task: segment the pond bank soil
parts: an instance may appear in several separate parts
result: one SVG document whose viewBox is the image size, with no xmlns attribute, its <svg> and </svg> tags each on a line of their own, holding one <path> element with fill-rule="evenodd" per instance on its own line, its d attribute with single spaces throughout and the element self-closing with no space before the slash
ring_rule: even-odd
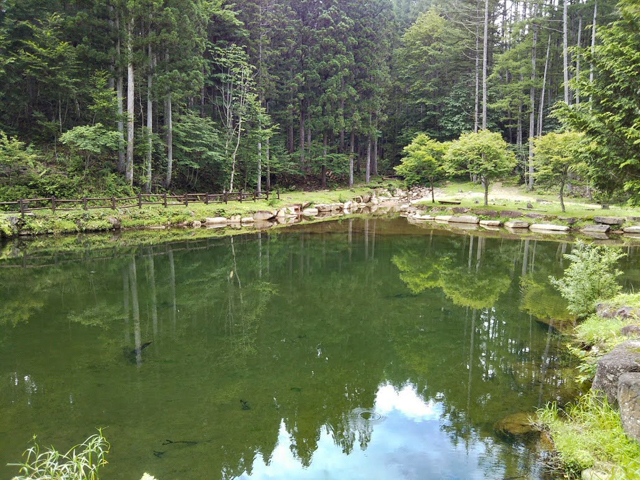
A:
<svg viewBox="0 0 640 480">
<path fill-rule="evenodd" d="M 409 190 L 377 188 L 354 196 L 352 191 L 324 192 L 311 192 L 286 196 L 276 204 L 263 201 L 220 205 L 207 205 L 193 204 L 188 207 L 153 207 L 81 211 L 52 213 L 47 211 L 30 212 L 23 217 L 15 214 L 0 214 L 0 237 L 8 238 L 31 235 L 110 231 L 134 229 L 165 229 L 173 227 L 208 228 L 239 227 L 261 230 L 276 225 L 293 224 L 311 220 L 355 214 L 372 214 L 399 213 L 412 223 L 433 222 L 465 230 L 476 229 L 494 231 L 504 226 L 506 232 L 522 235 L 535 234 L 554 236 L 579 233 L 589 238 L 605 240 L 612 235 L 623 235 L 630 238 L 640 238 L 640 217 L 610 217 L 591 215 L 572 217 L 540 213 L 527 209 L 509 210 L 498 207 L 469 207 L 425 204 L 431 192 L 423 187 Z M 341 201 L 326 202 L 330 197 L 335 197 Z M 352 200 L 343 201 L 348 194 Z"/>
</svg>

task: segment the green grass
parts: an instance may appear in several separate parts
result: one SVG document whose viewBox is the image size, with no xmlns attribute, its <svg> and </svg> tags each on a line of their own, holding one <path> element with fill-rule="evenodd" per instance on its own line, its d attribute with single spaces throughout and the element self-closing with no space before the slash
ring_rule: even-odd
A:
<svg viewBox="0 0 640 480">
<path fill-rule="evenodd" d="M 640 294 L 620 294 L 614 298 L 605 302 L 612 308 L 618 308 L 627 307 L 636 308 L 640 309 Z"/>
<path fill-rule="evenodd" d="M 112 229 L 111 219 L 116 219 L 124 230 L 154 226 L 173 226 L 183 224 L 190 224 L 197 220 L 201 221 L 208 217 L 250 216 L 257 211 L 278 209 L 290 204 L 298 204 L 309 202 L 314 204 L 331 203 L 342 203 L 364 194 L 372 192 L 376 188 L 385 188 L 396 189 L 399 185 L 398 181 L 377 181 L 368 186 L 364 185 L 349 189 L 326 190 L 310 192 L 297 191 L 293 192 L 282 192 L 279 200 L 273 197 L 268 201 L 264 200 L 239 202 L 235 201 L 227 204 L 206 204 L 196 203 L 185 206 L 171 206 L 167 208 L 159 205 L 145 206 L 140 209 L 136 207 L 115 210 L 107 209 L 100 209 L 85 211 L 81 210 L 65 212 L 60 211 L 54 212 L 44 210 L 33 212 L 33 215 L 27 215 L 20 226 L 20 231 L 35 235 L 43 234 L 74 233 L 97 231 L 104 231 Z M 0 214 L 0 235 L 9 237 L 17 233 L 11 228 L 10 217 L 19 217 L 18 214 Z"/>
<path fill-rule="evenodd" d="M 595 216 L 612 216 L 619 217 L 640 216 L 640 209 L 626 206 L 613 205 L 607 210 L 597 206 L 597 202 L 577 197 L 565 197 L 566 212 L 562 212 L 557 193 L 553 192 L 536 190 L 530 192 L 523 186 L 517 188 L 517 195 L 527 198 L 518 201 L 496 195 L 496 184 L 490 185 L 489 190 L 489 207 L 484 207 L 482 198 L 464 198 L 464 194 L 472 193 L 479 194 L 485 192 L 480 184 L 469 182 L 452 181 L 440 186 L 447 198 L 461 200 L 461 206 L 466 207 L 488 208 L 494 210 L 517 210 L 521 209 L 527 212 L 540 213 L 551 216 L 572 217 L 591 219 Z M 529 201 L 532 205 L 533 209 L 526 208 Z M 536 200 L 552 203 L 541 203 Z M 432 202 L 424 202 L 426 206 Z"/>
<path fill-rule="evenodd" d="M 590 393 L 580 398 L 575 404 L 560 410 L 555 402 L 538 411 L 538 419 L 550 433 L 562 465 L 571 478 L 578 478 L 581 471 L 592 468 L 611 474 L 613 478 L 640 478 L 640 444 L 626 436 L 622 426 L 619 413 L 605 401 Z"/>
</svg>

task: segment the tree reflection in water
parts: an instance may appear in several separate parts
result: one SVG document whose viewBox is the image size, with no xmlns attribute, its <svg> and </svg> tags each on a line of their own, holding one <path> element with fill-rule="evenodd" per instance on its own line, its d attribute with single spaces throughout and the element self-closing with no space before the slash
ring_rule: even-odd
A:
<svg viewBox="0 0 640 480">
<path fill-rule="evenodd" d="M 424 478 L 426 472 L 462 478 L 540 475 L 535 455 L 522 445 L 508 445 L 494 438 L 492 424 L 506 414 L 531 410 L 552 399 L 566 400 L 573 392 L 559 338 L 550 326 L 563 309 L 546 278 L 562 273 L 559 251 L 571 247 L 551 242 L 515 241 L 423 230 L 394 220 L 351 219 L 274 234 L 266 232 L 241 237 L 128 249 L 107 260 L 82 260 L 44 268 L 0 268 L 0 363 L 5 381 L 0 387 L 0 465 L 17 459 L 34 432 L 46 443 L 69 445 L 94 427 L 103 425 L 114 448 L 107 473 L 117 479 L 145 469 L 160 478 L 319 478 Z M 628 271 L 637 270 L 637 256 L 630 252 Z M 122 356 L 123 351 L 136 352 L 133 365 Z"/>
</svg>

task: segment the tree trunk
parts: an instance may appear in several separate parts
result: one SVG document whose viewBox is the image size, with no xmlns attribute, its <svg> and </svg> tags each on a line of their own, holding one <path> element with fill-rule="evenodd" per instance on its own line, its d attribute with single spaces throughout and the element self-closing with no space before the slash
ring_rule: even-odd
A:
<svg viewBox="0 0 640 480">
<path fill-rule="evenodd" d="M 367 158 L 365 176 L 365 182 L 367 185 L 370 183 L 371 169 L 371 160 L 372 146 L 372 142 L 371 135 L 368 136 L 367 145 Z"/>
<path fill-rule="evenodd" d="M 560 202 L 562 211 L 563 213 L 565 212 L 564 195 L 565 182 L 564 178 L 561 182 L 560 186 L 559 197 Z"/>
<path fill-rule="evenodd" d="M 570 105 L 569 80 L 568 41 L 568 0 L 563 0 L 563 61 L 564 83 L 564 100 L 567 105 Z"/>
<path fill-rule="evenodd" d="M 327 167 L 326 167 L 327 145 L 327 135 L 328 134 L 324 133 L 323 138 L 323 157 L 321 171 L 321 187 L 322 189 L 326 189 L 326 173 Z"/>
<path fill-rule="evenodd" d="M 349 168 L 349 188 L 353 188 L 354 184 L 354 166 L 355 144 L 355 133 L 352 129 L 351 134 L 350 145 Z"/>
<path fill-rule="evenodd" d="M 430 177 L 429 179 L 432 196 L 432 203 L 435 203 L 434 184 L 434 180 L 433 177 Z"/>
<path fill-rule="evenodd" d="M 529 168 L 528 189 L 532 191 L 534 182 L 533 147 L 533 143 L 536 131 L 535 124 L 535 88 L 537 56 L 538 26 L 533 26 L 533 36 L 531 61 L 532 71 L 531 76 L 530 99 L 530 107 L 529 144 Z"/>
<path fill-rule="evenodd" d="M 484 187 L 484 205 L 487 206 L 488 206 L 488 199 L 489 181 L 485 178 L 483 176 L 482 181 L 482 183 Z"/>
<path fill-rule="evenodd" d="M 545 64 L 543 78 L 541 94 L 540 99 L 538 117 L 538 137 L 542 136 L 543 128 L 543 123 L 544 105 L 547 77 L 549 66 L 550 60 L 551 38 L 551 33 L 549 33 L 547 48 L 545 59 Z"/>
<path fill-rule="evenodd" d="M 258 135 L 258 154 L 257 177 L 257 192 L 260 193 L 262 188 L 262 137 L 261 139 L 262 132 L 261 123 L 259 123 Z"/>
<path fill-rule="evenodd" d="M 578 32 L 577 45 L 578 49 L 581 47 L 581 39 L 583 24 L 583 19 L 581 14 L 579 17 Z M 580 54 L 578 50 L 576 54 L 576 78 L 580 79 Z M 576 105 L 580 105 L 580 92 L 578 88 L 575 93 L 576 97 Z"/>
<path fill-rule="evenodd" d="M 173 134 L 172 111 L 172 95 L 170 91 L 167 95 L 165 102 L 165 123 L 166 133 L 167 155 L 167 172 L 165 182 L 165 187 L 169 188 L 171 184 L 172 178 L 173 156 Z"/>
<path fill-rule="evenodd" d="M 118 74 L 116 85 L 117 110 L 118 116 L 117 125 L 118 131 L 120 135 L 118 153 L 118 159 L 117 168 L 120 173 L 124 173 L 126 168 L 125 153 L 124 128 L 124 123 L 123 119 L 124 115 L 123 107 L 124 95 L 124 81 L 120 62 L 117 68 Z M 117 37 L 116 50 L 119 63 L 121 59 L 121 40 L 119 16 L 116 16 L 116 25 Z"/>
<path fill-rule="evenodd" d="M 305 126 L 304 111 L 301 105 L 300 120 L 299 118 L 300 124 L 300 163 L 302 168 L 304 169 L 305 157 Z"/>
<path fill-rule="evenodd" d="M 482 96 L 483 99 L 482 104 L 482 128 L 483 130 L 487 128 L 487 81 L 488 59 L 488 46 L 489 24 L 489 0 L 485 0 L 484 31 L 483 63 Z"/>
<path fill-rule="evenodd" d="M 127 30 L 127 62 L 128 66 L 127 81 L 127 145 L 126 158 L 125 177 L 128 184 L 133 186 L 133 166 L 134 144 L 134 128 L 135 100 L 134 96 L 135 92 L 135 86 L 133 58 L 133 49 L 132 45 L 133 37 L 133 18 L 130 17 Z"/>
<path fill-rule="evenodd" d="M 270 160 L 270 140 L 268 137 L 266 140 L 266 159 L 265 157 L 267 167 L 266 182 L 266 187 L 268 193 L 271 189 L 271 181 Z"/>
<path fill-rule="evenodd" d="M 373 150 L 373 160 L 372 171 L 372 175 L 376 176 L 380 175 L 378 173 L 378 138 L 377 133 L 376 131 L 376 136 L 374 137 Z"/>
<path fill-rule="evenodd" d="M 474 108 L 474 133 L 478 133 L 479 119 L 479 94 L 480 72 L 480 57 L 479 44 L 480 40 L 479 29 L 479 25 L 476 24 L 476 31 L 475 54 L 475 85 Z M 477 17 L 479 15 L 478 8 L 476 8 Z M 478 4 L 476 1 L 476 7 Z"/>
<path fill-rule="evenodd" d="M 594 7 L 593 19 L 592 30 L 591 47 L 591 51 L 592 57 L 595 53 L 596 36 L 597 20 L 597 0 L 595 0 Z M 590 69 L 590 83 L 593 84 L 594 78 L 594 68 L 591 62 Z M 592 97 L 590 97 L 590 101 L 592 101 Z"/>
<path fill-rule="evenodd" d="M 148 74 L 147 89 L 147 144 L 148 149 L 146 161 L 146 174 L 145 189 L 146 193 L 151 193 L 152 177 L 152 163 L 153 141 L 152 135 L 153 131 L 153 100 L 152 96 L 153 76 L 153 57 L 151 44 L 150 46 L 149 44 L 148 51 L 150 65 Z"/>
</svg>

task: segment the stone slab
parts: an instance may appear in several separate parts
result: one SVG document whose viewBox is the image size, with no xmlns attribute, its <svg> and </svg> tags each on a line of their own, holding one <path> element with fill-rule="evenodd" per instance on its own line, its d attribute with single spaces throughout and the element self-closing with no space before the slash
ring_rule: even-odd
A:
<svg viewBox="0 0 640 480">
<path fill-rule="evenodd" d="M 436 216 L 435 219 L 436 222 L 443 222 L 448 223 L 451 218 L 451 216 L 447 215 L 442 215 L 440 216 Z"/>
<path fill-rule="evenodd" d="M 625 220 L 625 218 L 619 217 L 605 217 L 597 216 L 593 219 L 596 223 L 600 224 L 613 225 L 620 225 L 624 224 Z"/>
<path fill-rule="evenodd" d="M 479 218 L 476 216 L 471 216 L 467 215 L 469 216 L 453 216 L 449 219 L 449 223 L 475 224 L 479 224 Z"/>
<path fill-rule="evenodd" d="M 223 217 L 215 217 L 211 218 L 206 218 L 204 223 L 206 224 L 204 225 L 218 225 L 227 224 L 228 222 L 227 218 Z"/>
<path fill-rule="evenodd" d="M 610 225 L 606 224 L 598 224 L 596 225 L 588 225 L 581 228 L 581 232 L 586 233 L 605 233 L 605 234 L 611 230 L 611 229 Z"/>
<path fill-rule="evenodd" d="M 262 222 L 270 220 L 276 217 L 276 213 L 269 211 L 258 211 L 253 214 L 253 217 L 256 222 Z"/>
<path fill-rule="evenodd" d="M 640 226 L 631 226 L 623 229 L 624 233 L 627 234 L 631 233 L 632 234 L 639 234 L 640 232 Z"/>
<path fill-rule="evenodd" d="M 505 223 L 506 228 L 519 229 L 528 229 L 529 227 L 529 223 L 524 221 L 509 221 Z"/>
<path fill-rule="evenodd" d="M 498 227 L 502 226 L 502 222 L 498 220 L 480 220 L 480 225 L 484 227 Z"/>
<path fill-rule="evenodd" d="M 539 231 L 557 233 L 564 233 L 569 232 L 570 228 L 566 226 L 550 224 L 532 224 L 529 228 L 535 231 Z"/>
</svg>

